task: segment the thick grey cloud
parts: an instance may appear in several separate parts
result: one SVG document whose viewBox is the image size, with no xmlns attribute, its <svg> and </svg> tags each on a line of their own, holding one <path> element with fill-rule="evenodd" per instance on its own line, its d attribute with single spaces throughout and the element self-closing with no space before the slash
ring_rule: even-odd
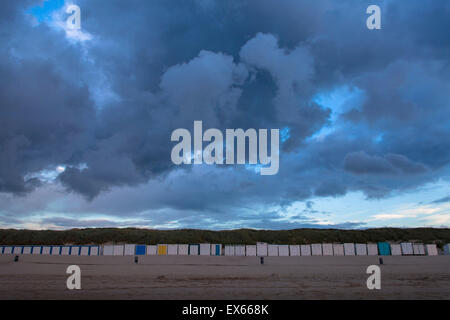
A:
<svg viewBox="0 0 450 320">
<path fill-rule="evenodd" d="M 82 219 L 60 218 L 43 218 L 39 222 L 45 225 L 53 225 L 59 228 L 94 228 L 99 227 L 97 228 L 104 227 L 122 227 L 122 223 L 119 223 L 115 221 L 111 221 L 104 219 L 100 219 L 96 220 L 92 219 Z M 146 222 L 126 222 L 130 226 L 138 225 L 142 225 Z"/>
<path fill-rule="evenodd" d="M 445 203 L 450 202 L 450 196 L 446 196 L 448 197 L 444 197 L 433 201 L 432 203 L 438 204 L 441 203 Z"/>
<path fill-rule="evenodd" d="M 449 2 L 444 0 L 379 2 L 382 8 L 382 31 L 369 31 L 365 26 L 365 8 L 374 1 L 299 1 L 295 0 L 227 1 L 131 1 L 113 0 L 106 2 L 79 0 L 83 29 L 92 35 L 92 40 L 81 43 L 68 40 L 63 32 L 45 23 L 34 25 L 26 10 L 37 1 L 6 1 L 0 10 L 0 192 L 30 197 L 33 190 L 45 188 L 46 183 L 36 174 L 63 164 L 67 169 L 55 180 L 70 194 L 69 213 L 107 212 L 122 217 L 145 214 L 145 222 L 152 217 L 154 223 L 178 219 L 187 225 L 198 225 L 194 217 L 203 223 L 211 216 L 218 224 L 240 219 L 246 207 L 260 212 L 270 206 L 283 206 L 315 196 L 341 196 L 350 191 L 362 191 L 369 197 L 384 197 L 395 191 L 409 190 L 444 176 L 450 161 L 450 75 Z M 170 160 L 170 133 L 177 128 L 192 128 L 193 120 L 204 120 L 204 127 L 231 128 L 288 128 L 290 137 L 283 143 L 278 176 L 263 177 L 248 168 L 175 167 Z M 359 105 L 350 100 L 340 109 L 333 105 L 321 105 L 315 97 L 343 87 L 356 88 L 363 93 Z M 275 225 L 276 215 L 245 224 L 253 226 Z M 4 212 L 17 212 L 9 202 L 1 207 Z M 325 129 L 331 131 L 322 137 L 316 137 Z M 107 198 L 113 192 L 116 199 Z"/>
<path fill-rule="evenodd" d="M 51 63 L 40 58 L 30 60 L 18 61 L 12 57 L 0 60 L 0 76 L 1 80 L 0 91 L 1 102 L 0 115 L 0 147 L 1 151 L 0 162 L 0 191 L 20 194 L 29 191 L 39 183 L 35 178 L 27 178 L 27 174 L 70 161 L 78 152 L 82 152 L 90 143 L 96 118 L 95 112 L 89 94 L 89 88 L 82 84 L 68 83 L 59 75 L 56 67 Z"/>
<path fill-rule="evenodd" d="M 289 146 L 291 141 L 300 142 L 305 138 L 311 135 L 325 124 L 329 112 L 320 108 L 316 105 L 311 105 L 310 100 L 313 92 L 312 83 L 312 79 L 314 75 L 314 59 L 308 47 L 304 46 L 299 46 L 289 51 L 279 47 L 278 40 L 274 35 L 258 33 L 255 37 L 247 42 L 242 48 L 240 52 L 240 57 L 244 63 L 259 70 L 266 71 L 270 74 L 277 87 L 277 92 L 273 99 L 273 105 L 276 110 L 275 117 L 272 121 L 277 122 L 282 126 L 289 127 L 293 138 L 288 143 Z"/>
<path fill-rule="evenodd" d="M 355 174 L 391 174 L 400 173 L 407 174 L 422 173 L 426 171 L 426 169 L 422 164 L 414 163 L 404 156 L 396 154 L 388 154 L 384 157 L 376 156 L 371 156 L 361 151 L 359 152 L 354 152 L 350 153 L 345 157 L 344 162 L 345 170 Z"/>
</svg>

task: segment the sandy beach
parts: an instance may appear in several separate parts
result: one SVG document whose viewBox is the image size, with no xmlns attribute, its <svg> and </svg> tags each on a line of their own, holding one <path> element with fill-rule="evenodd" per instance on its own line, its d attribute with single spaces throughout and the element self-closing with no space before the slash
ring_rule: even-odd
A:
<svg viewBox="0 0 450 320">
<path fill-rule="evenodd" d="M 13 262 L 13 255 L 2 255 L 0 259 L 0 299 L 212 299 L 450 299 L 450 256 L 398 257 L 391 256 L 383 257 L 384 263 L 381 267 L 381 290 L 368 290 L 366 284 L 367 277 L 366 270 L 368 265 L 378 264 L 378 257 L 265 257 L 263 266 L 258 257 L 192 256 L 140 256 L 138 265 L 134 263 L 134 256 L 114 257 L 99 256 L 95 257 L 53 256 L 20 256 L 19 262 Z M 81 269 L 82 290 L 67 290 L 66 283 L 68 276 L 65 269 L 70 265 L 78 265 Z"/>
</svg>

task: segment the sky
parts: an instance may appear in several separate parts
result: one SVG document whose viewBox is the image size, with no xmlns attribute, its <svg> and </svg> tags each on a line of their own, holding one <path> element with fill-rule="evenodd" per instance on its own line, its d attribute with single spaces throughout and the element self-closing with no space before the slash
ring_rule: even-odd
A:
<svg viewBox="0 0 450 320">
<path fill-rule="evenodd" d="M 446 0 L 357 0 L 257 0 L 126 0 L 5 0 L 0 9 L 0 228 L 53 229 L 108 227 L 229 229 L 242 228 L 271 229 L 318 228 L 356 229 L 378 227 L 450 227 L 450 2 Z M 261 176 L 256 165 L 175 165 L 171 160 L 171 133 L 178 128 L 192 129 L 195 120 L 202 120 L 204 128 L 280 129 L 281 140 L 279 172 L 275 175 Z M 66 7 L 71 4 L 79 5 L 81 12 L 81 30 L 68 30 Z M 366 8 L 373 3 L 381 8 L 381 30 L 368 30 Z"/>
</svg>

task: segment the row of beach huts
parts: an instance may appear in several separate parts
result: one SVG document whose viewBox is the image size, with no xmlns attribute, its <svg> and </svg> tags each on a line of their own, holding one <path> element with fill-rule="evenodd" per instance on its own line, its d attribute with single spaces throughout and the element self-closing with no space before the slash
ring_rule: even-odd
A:
<svg viewBox="0 0 450 320">
<path fill-rule="evenodd" d="M 397 256 L 410 256 L 414 255 L 423 256 L 437 256 L 439 253 L 436 245 L 407 242 L 396 244 L 381 242 L 375 244 L 349 243 L 340 244 L 332 243 L 297 245 L 284 245 L 264 243 L 260 242 L 255 245 L 227 245 L 203 243 L 199 244 L 169 244 L 147 245 L 124 244 L 108 245 L 64 245 L 48 246 L 44 245 L 24 246 L 0 246 L 0 254 L 5 255 L 9 254 L 56 255 L 87 256 L 99 256 L 156 255 L 162 256 L 167 255 L 236 256 L 367 256 L 386 256 L 390 255 Z M 450 256 L 450 244 L 445 244 L 442 254 Z"/>
</svg>

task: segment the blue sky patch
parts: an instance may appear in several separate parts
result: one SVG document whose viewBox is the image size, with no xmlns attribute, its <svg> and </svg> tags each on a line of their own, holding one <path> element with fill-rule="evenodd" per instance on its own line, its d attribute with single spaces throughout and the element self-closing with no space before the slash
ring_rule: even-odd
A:
<svg viewBox="0 0 450 320">
<path fill-rule="evenodd" d="M 29 9 L 28 13 L 32 15 L 36 18 L 38 22 L 49 21 L 51 20 L 52 13 L 62 8 L 65 4 L 65 0 L 46 0 L 40 5 L 38 5 Z"/>
</svg>

